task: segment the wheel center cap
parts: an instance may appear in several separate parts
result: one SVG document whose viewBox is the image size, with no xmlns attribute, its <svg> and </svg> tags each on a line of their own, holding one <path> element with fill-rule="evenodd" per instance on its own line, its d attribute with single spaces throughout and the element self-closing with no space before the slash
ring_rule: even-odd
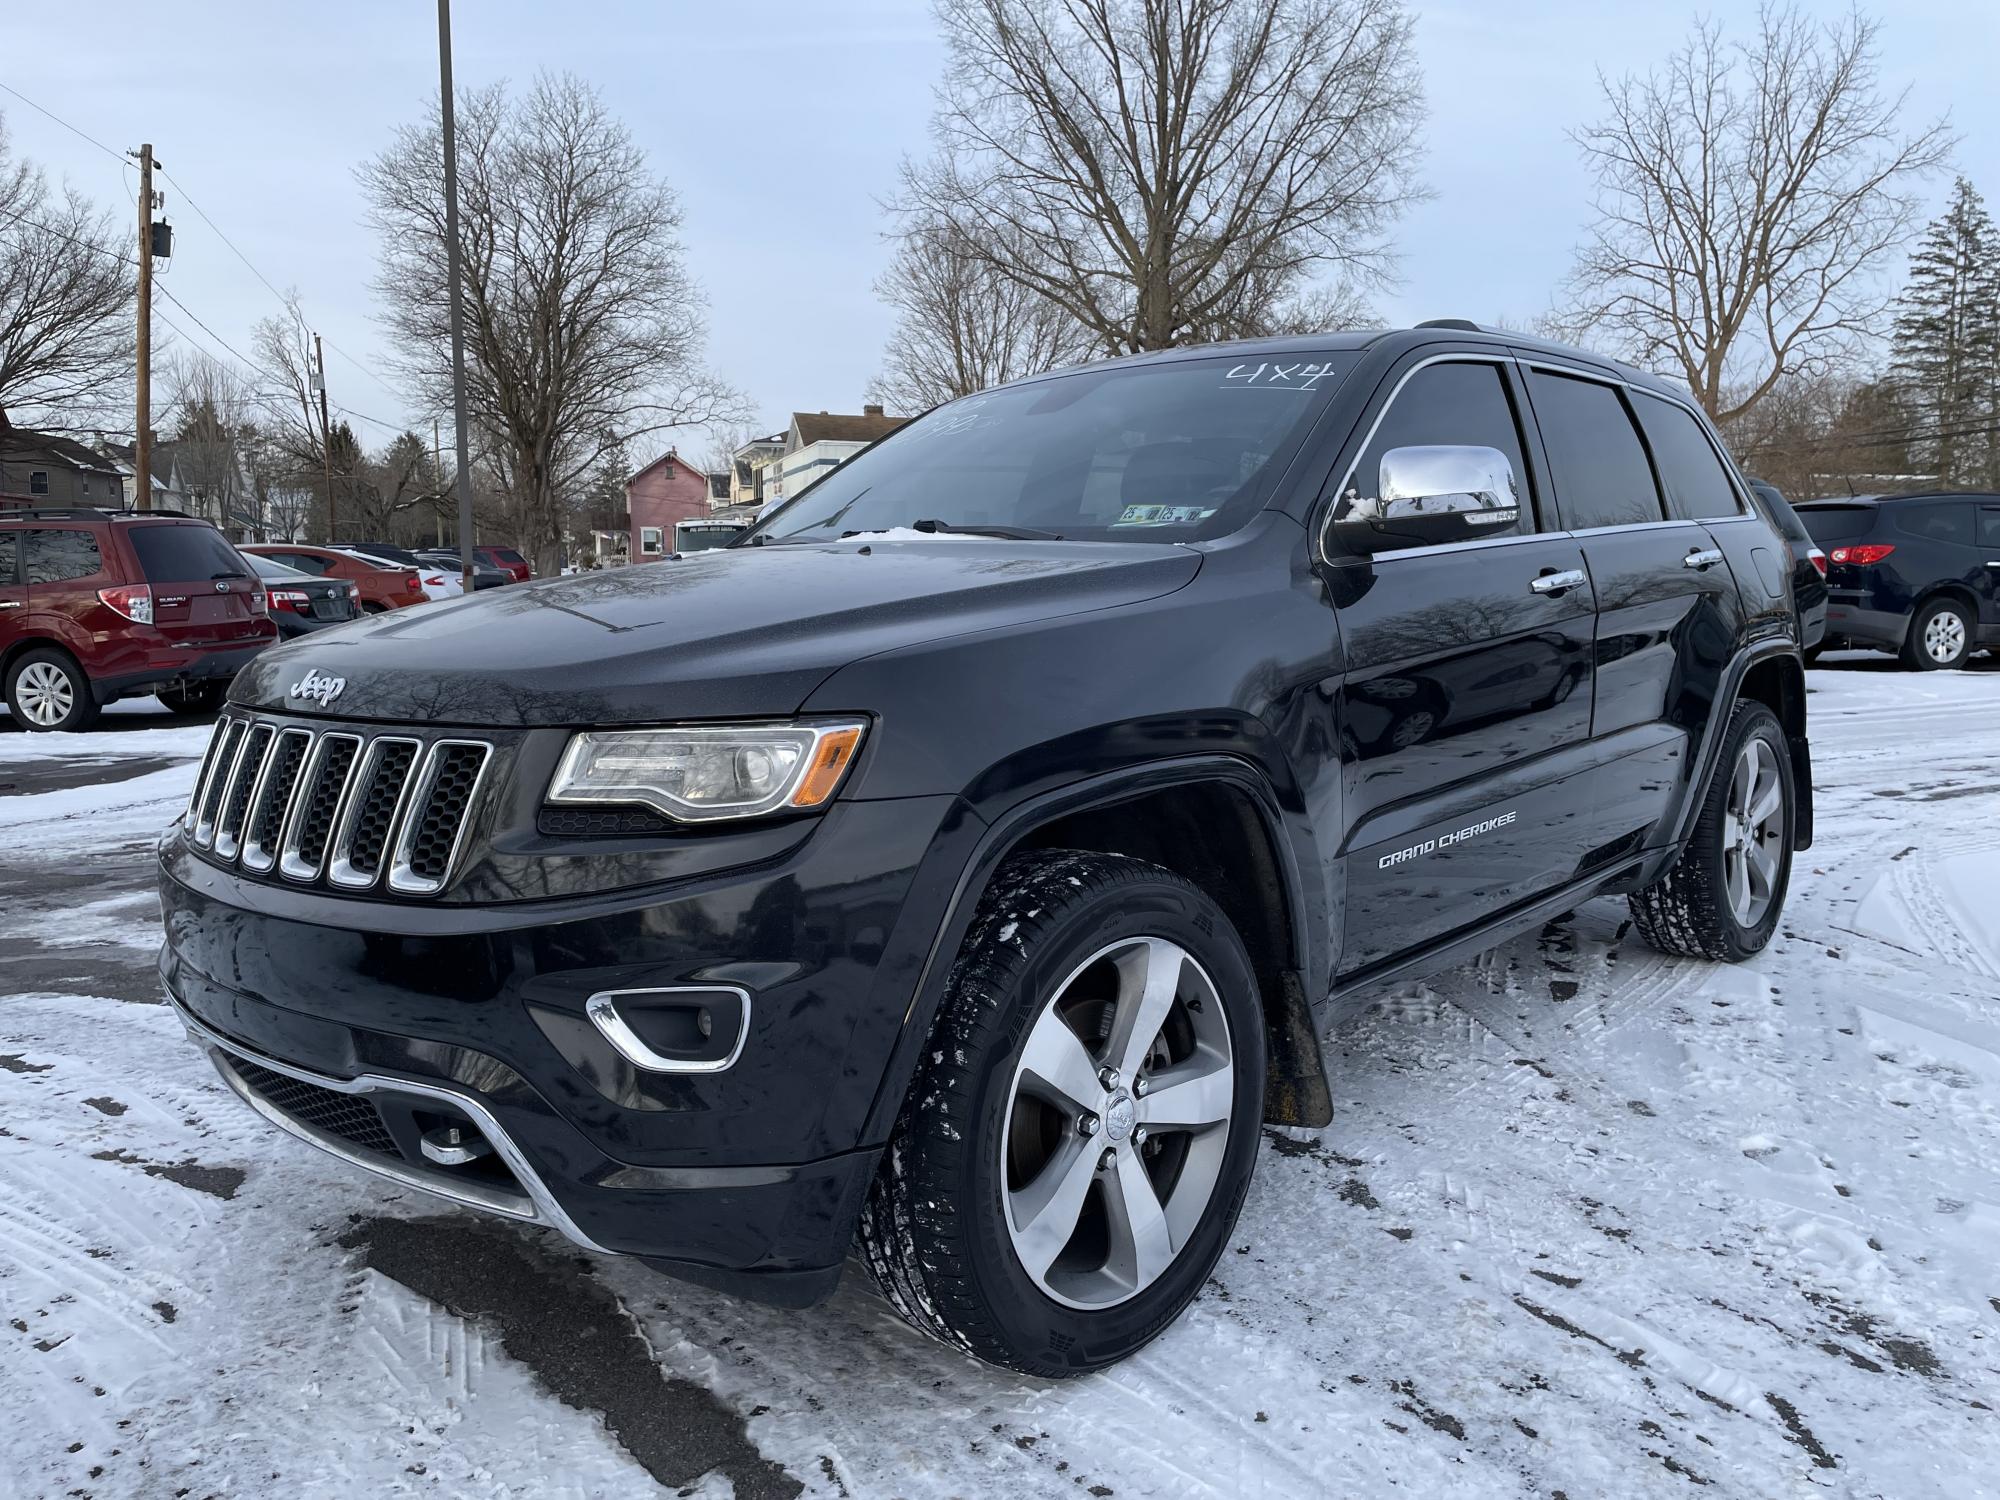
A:
<svg viewBox="0 0 2000 1500">
<path fill-rule="evenodd" d="M 1122 1141 L 1130 1134 L 1136 1122 L 1136 1113 L 1134 1101 L 1129 1092 L 1122 1088 L 1110 1096 L 1103 1113 L 1103 1119 L 1106 1136 L 1113 1143 Z"/>
</svg>

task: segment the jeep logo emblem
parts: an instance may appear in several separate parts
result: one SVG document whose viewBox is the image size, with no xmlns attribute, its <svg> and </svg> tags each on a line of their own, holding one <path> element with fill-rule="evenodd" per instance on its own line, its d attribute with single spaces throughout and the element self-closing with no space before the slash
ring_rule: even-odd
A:
<svg viewBox="0 0 2000 1500">
<path fill-rule="evenodd" d="M 288 689 L 289 696 L 296 699 L 315 701 L 323 707 L 330 705 L 344 690 L 346 683 L 343 677 L 330 676 L 318 673 L 316 669 L 308 669 L 304 677 Z"/>
</svg>

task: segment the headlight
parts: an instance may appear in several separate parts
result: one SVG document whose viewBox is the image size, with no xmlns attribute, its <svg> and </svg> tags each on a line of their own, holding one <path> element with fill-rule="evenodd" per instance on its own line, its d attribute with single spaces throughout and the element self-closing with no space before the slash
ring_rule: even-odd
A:
<svg viewBox="0 0 2000 1500">
<path fill-rule="evenodd" d="M 804 723 L 695 726 L 681 728 L 580 732 L 571 740 L 550 787 L 549 802 L 643 804 L 679 821 L 692 822 L 755 817 L 780 811 L 817 808 L 830 800 L 858 749 L 866 724 L 851 720 Z"/>
</svg>

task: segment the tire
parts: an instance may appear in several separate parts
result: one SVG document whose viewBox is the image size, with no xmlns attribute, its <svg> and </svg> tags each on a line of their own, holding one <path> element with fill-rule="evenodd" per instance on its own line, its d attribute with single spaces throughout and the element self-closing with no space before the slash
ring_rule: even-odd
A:
<svg viewBox="0 0 2000 1500">
<path fill-rule="evenodd" d="M 867 1267 L 892 1306 L 915 1327 L 984 1361 L 1041 1377 L 1074 1377 L 1124 1359 L 1162 1332 L 1197 1294 L 1229 1238 L 1248 1187 L 1258 1147 L 1265 1071 L 1263 1019 L 1253 970 L 1243 944 L 1218 906 L 1193 883 L 1130 857 L 1043 850 L 1010 858 L 995 875 L 951 972 L 937 1022 L 862 1214 L 859 1242 Z M 1118 1035 L 1118 980 L 1136 997 L 1177 961 L 1179 978 L 1157 1037 L 1135 1048 Z M 1146 1060 L 1107 1085 L 1095 1070 L 1137 1055 Z M 1224 1117 L 1192 1130 L 1166 1123 L 1168 1112 Z M 1071 1085 L 1059 1092 L 1027 1063 L 1031 1053 Z M 1037 1221 L 1026 1206 L 1043 1195 L 1050 1212 Z"/>
<path fill-rule="evenodd" d="M 1782 726 L 1767 705 L 1750 701 L 1737 703 L 1727 726 L 1721 755 L 1687 843 L 1661 879 L 1627 898 L 1638 933 L 1653 947 L 1674 955 L 1740 962 L 1763 950 L 1776 930 L 1788 887 L 1796 813 L 1793 767 Z M 1781 797 L 1773 815 L 1753 822 L 1753 841 L 1769 858 L 1768 865 L 1747 847 L 1735 850 L 1745 822 L 1738 816 L 1747 795 L 1753 813 L 1762 799 L 1767 772 Z M 1757 756 L 1757 770 L 1742 794 L 1746 756 Z M 1745 893 L 1751 898 L 1747 912 L 1738 905 Z M 1758 870 L 1764 870 L 1760 903 Z M 1743 885 L 1732 877 L 1741 868 Z"/>
<path fill-rule="evenodd" d="M 1971 614 L 1963 605 L 1948 597 L 1939 597 L 1923 603 L 1914 614 L 1900 654 L 1903 665 L 1915 670 L 1941 670 L 1962 667 L 1975 649 L 1975 623 Z"/>
<path fill-rule="evenodd" d="M 101 713 L 86 673 L 69 653 L 55 648 L 37 648 L 24 653 L 11 665 L 6 682 L 7 705 L 17 725 L 35 732 L 77 732 L 89 728 Z"/>
<path fill-rule="evenodd" d="M 198 717 L 215 713 L 225 700 L 228 686 L 227 681 L 209 680 L 183 684 L 165 689 L 157 694 L 158 701 L 171 713 L 177 716 Z"/>
<path fill-rule="evenodd" d="M 1812 646 L 1804 648 L 1802 653 L 1804 662 L 1808 666 L 1813 666 L 1817 664 L 1826 649 L 1823 645 L 1817 644 Z"/>
</svg>

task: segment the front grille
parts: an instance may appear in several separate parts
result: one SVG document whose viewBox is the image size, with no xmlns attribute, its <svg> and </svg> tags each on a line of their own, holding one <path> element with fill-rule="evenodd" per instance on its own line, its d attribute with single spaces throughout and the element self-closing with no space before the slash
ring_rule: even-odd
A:
<svg viewBox="0 0 2000 1500">
<path fill-rule="evenodd" d="M 240 1057 L 231 1056 L 227 1064 L 261 1098 L 294 1119 L 360 1148 L 400 1159 L 400 1153 L 375 1104 L 363 1095 L 347 1094 L 267 1069 Z"/>
<path fill-rule="evenodd" d="M 434 895 L 448 883 L 474 812 L 494 746 L 484 741 L 440 738 L 427 745 L 415 736 L 277 723 L 232 711 L 220 718 L 190 804 L 189 835 L 195 847 L 217 863 L 298 883 L 326 882 L 344 891 L 368 891 L 382 885 L 400 895 Z"/>
</svg>

